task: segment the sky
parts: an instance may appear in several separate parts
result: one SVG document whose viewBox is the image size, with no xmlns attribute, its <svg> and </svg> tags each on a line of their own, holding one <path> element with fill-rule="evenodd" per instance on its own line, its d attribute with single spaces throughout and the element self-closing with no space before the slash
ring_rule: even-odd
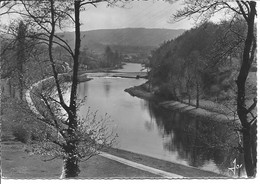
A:
<svg viewBox="0 0 260 184">
<path fill-rule="evenodd" d="M 174 23 L 170 22 L 172 16 L 175 12 L 183 7 L 183 1 L 179 1 L 174 3 L 169 3 L 164 0 L 129 0 L 129 3 L 127 3 L 125 8 L 115 6 L 113 7 L 108 7 L 106 3 L 100 3 L 96 4 L 97 7 L 90 5 L 85 5 L 85 11 L 82 11 L 80 19 L 82 24 L 81 29 L 82 31 L 102 29 L 132 28 L 140 27 L 145 28 L 154 28 L 177 29 L 189 29 L 195 26 L 194 20 L 187 20 L 187 19 Z M 73 25 L 66 24 L 66 28 L 61 31 L 74 31 Z M 14 18 L 12 13 L 11 17 L 6 16 L 7 19 L 1 21 L 7 23 L 9 18 Z M 219 20 L 221 16 L 215 16 L 215 20 Z"/>
<path fill-rule="evenodd" d="M 183 7 L 183 1 L 180 1 L 173 3 L 166 2 L 165 0 L 129 0 L 129 2 L 125 8 L 119 7 L 107 7 L 107 3 L 98 3 L 96 8 L 92 5 L 87 5 L 84 12 L 82 10 L 80 19 L 82 24 L 81 29 L 82 31 L 102 29 L 130 28 L 142 27 L 143 28 L 154 28 L 177 29 L 189 29 L 197 25 L 196 24 L 195 21 L 186 19 L 178 22 L 173 23 L 170 21 L 172 16 L 175 12 Z M 223 14 L 218 14 L 213 17 L 212 21 L 223 19 Z M 66 31 L 73 31 L 73 27 L 63 30 Z"/>
<path fill-rule="evenodd" d="M 174 23 L 169 22 L 173 13 L 180 7 L 180 3 L 171 4 L 162 0 L 152 0 L 146 1 L 133 1 L 127 4 L 125 8 L 119 7 L 107 7 L 107 3 L 101 3 L 97 4 L 97 7 L 90 5 L 87 6 L 85 11 L 81 12 L 81 19 L 82 25 L 81 30 L 85 31 L 86 30 L 106 29 L 125 28 L 141 27 L 150 28 L 155 28 L 178 29 L 189 29 L 195 25 L 190 21 L 185 21 Z M 73 30 L 71 27 L 71 31 Z"/>
</svg>

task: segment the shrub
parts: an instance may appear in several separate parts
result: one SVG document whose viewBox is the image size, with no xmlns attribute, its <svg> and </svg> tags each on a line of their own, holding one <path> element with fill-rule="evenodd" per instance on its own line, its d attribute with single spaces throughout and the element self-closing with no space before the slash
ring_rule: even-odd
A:
<svg viewBox="0 0 260 184">
<path fill-rule="evenodd" d="M 165 84 L 160 85 L 159 90 L 155 92 L 155 94 L 162 97 L 166 99 L 174 99 L 176 98 L 172 93 L 170 88 L 168 84 L 164 83 Z"/>
<path fill-rule="evenodd" d="M 24 143 L 27 143 L 30 139 L 30 131 L 24 126 L 20 124 L 18 125 L 16 125 L 12 126 L 12 132 L 14 136 L 16 139 L 16 140 L 20 141 Z"/>
</svg>

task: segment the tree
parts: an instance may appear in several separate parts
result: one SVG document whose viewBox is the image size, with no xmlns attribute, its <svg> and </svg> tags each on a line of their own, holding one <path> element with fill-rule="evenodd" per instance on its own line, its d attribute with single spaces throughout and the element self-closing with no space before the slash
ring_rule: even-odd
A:
<svg viewBox="0 0 260 184">
<path fill-rule="evenodd" d="M 193 85 L 194 87 L 193 74 L 194 74 L 192 70 L 192 65 L 191 63 L 192 61 L 189 57 L 185 62 L 185 66 L 186 64 L 185 69 L 184 76 L 186 80 L 186 89 L 188 97 L 188 104 L 191 105 L 191 98 L 192 94 L 191 93 Z"/>
<path fill-rule="evenodd" d="M 107 46 L 105 50 L 105 65 L 106 67 L 110 67 L 113 63 L 112 64 L 113 60 L 113 57 L 114 53 L 113 52 L 109 46 Z"/>
<path fill-rule="evenodd" d="M 247 26 L 247 34 L 245 38 L 243 52 L 243 56 L 240 69 L 239 74 L 236 81 L 237 87 L 237 112 L 242 126 L 243 142 L 244 158 L 246 166 L 246 171 L 248 176 L 251 177 L 255 176 L 256 172 L 256 155 L 254 154 L 255 150 L 252 150 L 255 148 L 256 140 L 253 138 L 256 136 L 251 134 L 256 131 L 254 131 L 253 127 L 256 127 L 256 115 L 253 114 L 252 111 L 256 106 L 257 101 L 255 97 L 253 104 L 247 107 L 245 99 L 246 93 L 246 83 L 250 68 L 255 57 L 256 46 L 255 29 L 256 5 L 256 1 L 237 1 L 232 3 L 220 1 L 203 1 L 195 0 L 197 1 L 187 0 L 185 3 L 185 7 L 177 12 L 174 16 L 174 21 L 178 21 L 188 17 L 192 17 L 194 16 L 199 20 L 203 21 L 207 20 L 219 11 L 226 10 L 235 14 L 235 16 L 242 16 L 246 22 Z"/>
<path fill-rule="evenodd" d="M 34 39 L 26 39 L 28 33 L 26 24 L 21 20 L 15 21 L 14 20 L 10 25 L 6 34 L 3 34 L 2 39 L 3 44 L 1 48 L 1 54 L 0 52 L 1 60 L 1 78 L 8 80 L 10 85 L 11 92 L 11 96 L 14 98 L 17 90 L 19 93 L 18 95 L 19 99 L 23 99 L 23 90 L 26 84 L 24 83 L 23 76 L 25 71 L 24 66 L 31 56 L 30 52 L 31 53 L 36 43 Z"/>
<path fill-rule="evenodd" d="M 37 119 L 42 122 L 49 129 L 44 133 L 49 132 L 46 136 L 43 136 L 40 146 L 35 150 L 41 154 L 50 155 L 54 157 L 61 157 L 64 161 L 64 178 L 77 177 L 80 171 L 78 163 L 89 158 L 94 155 L 103 147 L 110 146 L 114 139 L 108 139 L 109 135 L 106 135 L 106 130 L 103 126 L 103 120 L 97 121 L 99 126 L 95 125 L 95 117 L 86 121 L 94 122 L 92 129 L 85 124 L 78 116 L 77 112 L 80 102 L 77 98 L 78 75 L 80 48 L 80 13 L 84 8 L 85 5 L 94 5 L 101 2 L 107 2 L 110 6 L 118 0 L 80 0 L 62 2 L 53 0 L 43 1 L 22 1 L 20 3 L 23 7 L 22 11 L 13 9 L 18 13 L 28 22 L 30 33 L 29 37 L 37 38 L 42 45 L 47 45 L 48 49 L 48 57 L 52 70 L 53 79 L 50 83 L 47 79 L 47 84 L 42 84 L 32 91 L 38 96 L 33 100 L 38 102 L 38 110 L 43 109 Z M 65 102 L 64 94 L 65 90 L 63 85 L 64 77 L 58 75 L 56 57 L 53 52 L 55 46 L 57 45 L 66 50 L 70 55 L 73 61 L 72 75 L 70 78 L 71 82 L 69 102 Z M 56 34 L 56 28 L 62 29 L 65 21 L 71 21 L 75 27 L 75 43 L 73 50 L 68 43 Z M 52 89 L 57 89 L 57 98 L 53 98 L 51 94 Z M 54 86 L 49 85 L 54 84 Z"/>
<path fill-rule="evenodd" d="M 25 51 L 26 43 L 26 39 L 25 41 L 26 35 L 26 25 L 22 22 L 24 21 L 20 21 L 18 28 L 17 37 L 16 36 L 17 42 L 17 49 L 16 47 L 17 53 L 17 57 L 16 59 L 17 63 L 17 68 L 16 66 L 17 71 L 17 75 L 19 83 L 19 91 L 20 89 L 19 96 L 21 100 L 23 97 L 23 91 L 24 87 L 23 82 L 23 65 L 26 61 Z"/>
<path fill-rule="evenodd" d="M 191 65 L 192 69 L 191 68 L 193 76 L 192 79 L 194 80 L 193 83 L 195 84 L 196 88 L 196 108 L 199 108 L 200 89 L 201 87 L 201 74 L 200 74 L 202 69 L 204 66 L 203 67 L 203 62 L 201 58 L 200 57 L 200 53 L 197 51 L 193 51 L 192 53 L 191 51 L 190 57 L 192 58 L 192 62 L 193 64 Z"/>
</svg>

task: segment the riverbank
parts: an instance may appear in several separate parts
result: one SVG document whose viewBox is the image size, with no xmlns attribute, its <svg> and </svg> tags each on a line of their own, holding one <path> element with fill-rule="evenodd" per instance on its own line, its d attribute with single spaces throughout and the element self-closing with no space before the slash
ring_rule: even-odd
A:
<svg viewBox="0 0 260 184">
<path fill-rule="evenodd" d="M 124 90 L 126 92 L 130 94 L 131 96 L 141 98 L 147 100 L 156 100 L 157 98 L 154 94 L 146 90 L 145 84 L 141 84 L 143 85 L 131 87 Z"/>
<path fill-rule="evenodd" d="M 83 178 L 102 178 L 106 177 L 113 178 L 150 178 L 161 177 L 160 172 L 156 174 L 134 167 L 122 163 L 108 158 L 101 155 L 92 158 L 86 163 L 82 163 L 81 168 L 82 171 L 80 177 Z M 108 151 L 111 155 L 115 155 L 121 159 L 126 159 L 136 163 L 135 166 L 141 163 L 145 166 L 149 165 L 148 166 L 153 168 L 157 168 L 173 174 L 176 173 L 181 176 L 178 178 L 187 177 L 194 177 L 198 178 L 205 177 L 222 177 L 217 174 L 205 171 L 205 172 L 195 168 L 187 167 L 172 163 L 167 162 L 142 155 L 121 150 Z M 52 170 L 50 166 L 44 164 L 40 157 L 34 155 L 30 155 L 30 151 L 23 146 L 21 147 L 21 151 L 17 150 L 13 152 L 9 152 L 5 153 L 5 158 L 14 153 L 18 154 L 9 159 L 6 163 L 11 160 L 14 160 L 15 163 L 10 163 L 11 168 L 9 173 L 18 172 L 15 174 L 20 174 L 20 177 L 28 175 L 32 177 L 29 173 L 33 173 L 39 175 L 36 177 L 42 177 L 45 173 L 47 176 L 52 175 L 52 171 L 56 174 L 55 178 L 59 174 L 61 169 L 59 160 L 57 160 L 57 167 Z M 10 145 L 12 150 L 15 146 L 12 142 L 8 142 L 6 146 Z M 11 167 L 16 164 L 18 168 Z M 45 169 L 49 169 L 46 173 Z M 20 158 L 19 154 L 23 155 Z M 37 168 L 39 165 L 43 166 Z M 15 173 L 11 176 L 14 177 Z M 35 166 L 32 169 L 31 166 Z M 11 122 L 7 120 L 6 122 Z"/>
<path fill-rule="evenodd" d="M 125 92 L 128 92 L 131 96 L 135 96 L 142 99 L 156 101 L 158 104 L 160 106 L 167 109 L 172 110 L 183 113 L 186 113 L 192 116 L 201 118 L 202 119 L 213 121 L 224 122 L 229 122 L 234 120 L 238 121 L 238 117 L 234 116 L 234 112 L 223 105 L 208 101 L 204 100 L 200 100 L 201 106 L 198 108 L 196 108 L 195 103 L 191 103 L 191 105 L 189 105 L 187 100 L 182 102 L 175 101 L 171 100 L 166 100 L 159 97 L 154 94 L 154 93 L 147 91 L 147 88 L 146 84 L 142 84 L 142 85 L 129 88 L 125 89 Z"/>
<path fill-rule="evenodd" d="M 3 132 L 1 142 L 1 164 L 2 176 L 3 178 L 22 179 L 34 179 L 39 178 L 44 179 L 57 179 L 60 177 L 62 165 L 62 160 L 58 159 L 53 160 L 48 162 L 44 161 L 44 158 L 38 155 L 34 155 L 30 150 L 25 143 L 23 143 L 15 137 L 13 132 L 14 128 L 17 124 L 23 124 L 18 117 L 21 117 L 20 113 L 17 109 L 10 106 L 10 108 L 5 109 L 1 117 L 1 127 Z M 80 163 L 80 168 L 81 172 L 78 178 L 147 178 L 156 178 L 161 176 L 120 163 L 102 156 L 97 155 L 86 162 Z M 48 78 L 44 80 L 34 84 L 31 89 L 47 85 L 53 82 L 53 78 Z M 27 137 L 26 132 L 19 130 L 22 135 Z M 64 81 L 68 81 L 71 79 L 63 76 Z M 29 102 L 30 109 L 34 105 L 32 102 L 31 106 Z M 28 100 L 30 97 L 30 95 L 26 95 Z M 37 111 L 36 106 L 34 111 Z M 29 89 L 27 93 L 30 93 Z M 30 98 L 30 103 L 32 100 Z"/>
<path fill-rule="evenodd" d="M 164 173 L 172 174 L 176 178 L 222 178 L 226 176 L 211 172 L 170 162 L 135 153 L 115 148 L 110 148 L 105 150 L 105 152 L 122 160 L 125 160 L 125 164 L 121 162 L 102 154 L 93 157 L 86 162 L 80 162 L 80 168 L 81 172 L 78 178 L 87 179 L 93 178 L 97 179 L 106 178 L 112 179 L 113 178 L 119 178 L 123 179 L 127 178 L 131 179 L 136 178 L 162 178 Z M 12 123 L 19 120 L 14 118 L 14 114 L 16 113 L 15 109 L 9 109 L 8 111 L 4 111 L 4 113 L 1 117 L 2 130 L 1 149 L 1 161 L 2 177 L 12 179 L 59 179 L 61 173 L 62 161 L 61 159 L 57 159 L 49 161 L 44 161 L 45 158 L 38 155 L 31 154 L 30 147 L 19 141 L 13 136 L 12 129 Z M 146 169 L 140 168 L 140 164 L 145 167 L 152 168 L 150 169 Z M 130 162 L 134 164 L 133 167 L 126 162 Z M 150 170 L 152 169 L 156 170 L 155 172 Z"/>
<path fill-rule="evenodd" d="M 143 78 L 147 79 L 147 73 L 143 72 L 121 72 L 123 73 L 119 73 L 112 75 L 112 77 L 116 77 L 127 78 L 132 78 L 136 79 Z"/>
<path fill-rule="evenodd" d="M 117 73 L 117 72 L 113 70 L 122 69 L 125 64 L 126 63 L 123 63 L 117 66 L 104 68 L 100 68 L 88 70 L 82 70 L 78 72 L 79 74 L 80 75 L 88 73 Z"/>
<path fill-rule="evenodd" d="M 80 162 L 80 168 L 81 172 L 78 178 L 85 179 L 118 178 L 123 179 L 130 178 L 128 179 L 138 178 L 142 179 L 147 178 L 156 178 L 158 179 L 163 177 L 163 173 L 167 173 L 171 174 L 177 178 L 228 178 L 225 176 L 207 171 L 181 165 L 134 153 L 118 149 L 112 149 L 106 150 L 108 154 L 124 160 L 127 162 L 125 163 L 110 158 L 105 155 L 98 155 L 91 158 L 86 162 Z M 2 177 L 10 179 L 58 179 L 61 173 L 62 159 L 57 159 L 50 161 L 44 161 L 44 158 L 38 155 L 34 155 L 27 149 L 26 145 L 16 140 L 11 135 L 9 138 L 2 141 L 1 149 L 2 171 Z M 139 169 L 140 165 L 156 170 L 155 172 L 152 172 L 148 169 Z M 128 161 L 134 164 L 134 166 L 127 165 Z"/>
</svg>

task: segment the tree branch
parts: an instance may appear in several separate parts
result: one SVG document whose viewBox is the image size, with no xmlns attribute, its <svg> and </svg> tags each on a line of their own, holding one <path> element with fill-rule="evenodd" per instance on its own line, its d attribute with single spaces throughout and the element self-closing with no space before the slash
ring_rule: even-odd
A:
<svg viewBox="0 0 260 184">
<path fill-rule="evenodd" d="M 247 10 L 247 13 L 245 14 L 249 15 L 250 13 L 250 8 L 248 4 L 247 3 L 249 2 L 241 1 L 242 5 L 243 3 Z"/>
<path fill-rule="evenodd" d="M 225 5 L 230 9 L 238 14 L 242 15 L 240 14 L 243 14 L 237 10 L 229 5 L 227 2 L 224 2 Z"/>
<path fill-rule="evenodd" d="M 90 4 L 96 7 L 98 7 L 94 4 L 104 1 L 105 2 L 104 0 L 97 0 L 93 1 L 89 1 L 87 2 L 81 1 L 84 3 L 80 3 L 80 7 L 84 6 L 85 5 Z"/>
<path fill-rule="evenodd" d="M 255 36 L 253 36 L 253 41 L 252 46 L 253 44 L 252 49 L 249 61 L 250 61 L 250 66 L 252 64 L 255 57 L 255 53 L 257 45 Z"/>
<path fill-rule="evenodd" d="M 63 43 L 63 44 L 62 44 L 58 42 L 53 40 L 53 43 L 57 44 L 62 47 L 69 52 L 69 53 L 73 58 L 74 56 L 74 54 L 69 44 L 64 40 L 58 36 L 54 34 L 53 36 L 57 39 Z M 38 19 L 39 17 L 34 16 L 26 6 L 27 5 L 23 3 L 23 7 L 24 6 L 26 11 L 29 15 L 32 19 L 33 17 L 34 22 L 36 22 L 40 27 L 41 28 L 49 34 L 51 34 L 51 33 L 47 28 L 43 26 L 42 21 L 39 22 Z M 42 33 L 38 35 L 37 39 L 40 39 L 39 35 L 43 35 L 47 37 L 48 37 L 50 36 L 43 33 Z M 53 24 L 51 23 L 53 22 L 45 20 L 45 23 Z M 45 41 L 48 41 L 46 38 Z M 64 43 L 66 45 L 63 45 Z M 43 16 L 42 18 L 44 18 Z"/>
<path fill-rule="evenodd" d="M 241 5 L 240 1 L 236 0 L 238 1 L 236 1 L 240 9 L 240 11 L 241 11 L 243 16 L 248 23 L 248 17 L 244 10 L 242 5 Z"/>
<path fill-rule="evenodd" d="M 248 108 L 247 113 L 248 114 L 249 113 L 256 107 L 257 103 L 257 98 L 256 97 L 252 100 L 254 101 L 252 105 Z"/>
<path fill-rule="evenodd" d="M 44 162 L 51 161 L 59 157 L 60 156 L 56 156 L 50 159 L 45 159 L 43 160 Z"/>
<path fill-rule="evenodd" d="M 257 116 L 256 116 L 249 122 L 250 126 L 252 126 L 257 120 Z"/>
</svg>

